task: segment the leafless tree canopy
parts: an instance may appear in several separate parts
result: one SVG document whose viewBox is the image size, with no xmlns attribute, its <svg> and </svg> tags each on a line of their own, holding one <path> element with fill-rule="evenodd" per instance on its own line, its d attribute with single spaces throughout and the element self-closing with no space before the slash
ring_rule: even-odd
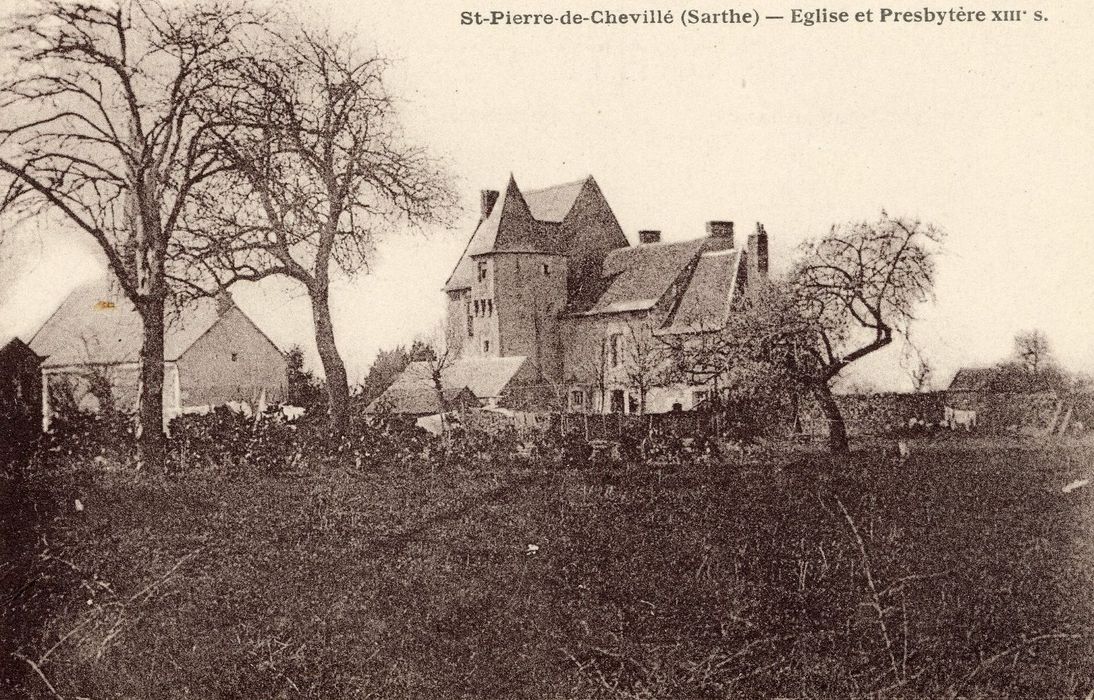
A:
<svg viewBox="0 0 1094 700">
<path fill-rule="evenodd" d="M 177 226 L 190 192 L 203 180 L 221 171 L 225 164 L 203 136 L 199 108 L 232 58 L 242 32 L 260 19 L 247 10 L 214 2 L 187 11 L 172 9 L 147 0 L 132 0 L 116 6 L 47 0 L 8 20 L 5 52 L 17 60 L 14 76 L 1 86 L 0 168 L 6 175 L 1 206 L 11 215 L 34 216 L 51 209 L 60 211 L 70 222 L 95 238 L 125 293 L 137 303 L 158 281 L 153 270 Z M 150 254 L 139 266 L 137 252 L 148 247 Z"/>
<path fill-rule="evenodd" d="M 1036 377 L 1046 365 L 1051 362 L 1052 350 L 1047 336 L 1043 331 L 1035 329 L 1017 333 L 1014 340 L 1014 352 L 1016 357 L 1026 371 Z"/>
<path fill-rule="evenodd" d="M 713 386 L 716 399 L 723 389 L 732 387 L 737 394 L 809 391 L 817 395 L 828 418 L 833 449 L 841 452 L 848 447 L 841 414 L 831 393 L 830 383 L 851 363 L 890 344 L 895 334 L 907 334 L 919 305 L 931 299 L 935 278 L 935 257 L 943 236 L 936 227 L 913 220 L 891 217 L 884 213 L 879 220 L 834 226 L 826 237 L 803 244 L 798 261 L 785 281 L 756 282 L 737 300 L 727 322 L 709 324 L 710 329 L 666 340 L 672 348 L 674 374 L 681 379 Z"/>
<path fill-rule="evenodd" d="M 932 299 L 935 276 L 935 254 L 944 234 L 934 226 L 910 219 L 891 217 L 883 212 L 880 220 L 834 226 L 826 237 L 804 244 L 799 262 L 791 273 L 791 285 L 803 317 L 809 322 L 815 335 L 815 352 L 824 380 L 831 379 L 852 362 L 889 344 L 895 333 L 906 334 L 919 305 Z"/>
<path fill-rule="evenodd" d="M 446 181 L 424 150 L 403 145 L 391 100 L 383 85 L 384 60 L 376 56 L 358 57 L 350 37 L 334 37 L 297 30 L 267 37 L 263 44 L 272 47 L 266 56 L 257 52 L 225 73 L 219 97 L 208 104 L 209 144 L 230 166 L 203 184 L 185 214 L 186 234 L 171 251 L 172 277 L 177 286 L 194 295 L 211 294 L 238 281 L 258 281 L 271 276 L 290 277 L 303 285 L 311 299 L 316 342 L 326 377 L 332 428 L 340 432 L 347 426 L 349 394 L 345 368 L 336 344 L 329 304 L 331 275 L 334 270 L 349 276 L 367 268 L 378 236 L 398 225 L 420 225 L 445 219 L 454 201 Z"/>
<path fill-rule="evenodd" d="M 202 110 L 239 54 L 247 31 L 263 20 L 244 7 L 213 1 L 184 8 L 167 7 L 152 0 L 127 0 L 118 4 L 40 0 L 10 18 L 3 34 L 5 56 L 15 60 L 12 75 L 0 88 L 0 211 L 17 218 L 59 213 L 66 224 L 91 236 L 105 255 L 109 268 L 143 320 L 141 375 L 138 394 L 138 458 L 154 468 L 163 464 L 162 405 L 164 312 L 168 290 L 165 269 L 167 251 L 191 196 L 202 182 L 231 166 L 207 136 Z"/>
<path fill-rule="evenodd" d="M 255 281 L 274 275 L 290 276 L 312 289 L 327 286 L 331 265 L 349 276 L 367 268 L 377 237 L 399 222 L 422 224 L 445 218 L 453 198 L 435 164 L 422 149 L 403 146 L 390 97 L 383 84 L 384 60 L 376 56 L 358 57 L 349 38 L 299 33 L 270 39 L 277 55 L 257 56 L 233 69 L 217 104 L 213 144 L 235 168 L 208 182 L 187 215 L 188 238 L 178 253 L 203 271 L 195 280 L 190 265 L 180 281 L 206 289 L 242 280 Z"/>
</svg>

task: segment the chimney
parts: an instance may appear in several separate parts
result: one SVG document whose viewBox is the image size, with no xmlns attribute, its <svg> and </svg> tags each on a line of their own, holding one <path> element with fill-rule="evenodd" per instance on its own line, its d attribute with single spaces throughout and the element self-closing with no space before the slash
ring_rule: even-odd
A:
<svg viewBox="0 0 1094 700">
<path fill-rule="evenodd" d="M 756 222 L 756 231 L 748 236 L 747 255 L 748 273 L 750 278 L 766 278 L 768 274 L 769 261 L 768 244 L 768 237 L 762 223 Z"/>
<path fill-rule="evenodd" d="M 706 227 L 708 236 L 715 238 L 722 239 L 727 242 L 727 248 L 732 248 L 734 241 L 734 225 L 732 221 L 708 221 Z"/>
<path fill-rule="evenodd" d="M 480 194 L 481 220 L 485 220 L 491 213 L 499 197 L 499 191 L 495 190 L 481 190 Z"/>
<path fill-rule="evenodd" d="M 640 230 L 639 233 L 640 244 L 651 244 L 660 242 L 660 236 L 661 232 L 658 230 Z"/>
</svg>

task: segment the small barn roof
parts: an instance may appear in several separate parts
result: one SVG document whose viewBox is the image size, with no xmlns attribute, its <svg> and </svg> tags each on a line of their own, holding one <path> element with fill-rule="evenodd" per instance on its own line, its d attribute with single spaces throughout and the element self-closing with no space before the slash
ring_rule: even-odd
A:
<svg viewBox="0 0 1094 700">
<path fill-rule="evenodd" d="M 73 291 L 38 331 L 30 342 L 31 350 L 46 358 L 43 367 L 55 367 L 90 364 L 122 364 L 138 362 L 142 338 L 143 325 L 135 308 L 116 285 L 105 279 L 86 284 Z M 165 361 L 175 361 L 215 324 L 220 317 L 215 299 L 199 299 L 165 319 Z"/>
<path fill-rule="evenodd" d="M 957 371 L 947 390 L 953 392 L 961 391 L 968 392 L 988 392 L 998 394 L 1028 394 L 1051 393 L 1055 391 L 1047 374 L 1036 376 L 1029 374 L 1018 367 L 1004 365 L 995 367 L 985 367 L 962 368 Z"/>
<path fill-rule="evenodd" d="M 442 387 L 445 393 L 446 401 L 450 401 L 449 395 L 457 398 L 465 388 L 476 400 L 498 398 L 527 360 L 522 356 L 496 358 L 488 357 L 460 359 L 442 370 Z M 416 414 L 435 413 L 439 408 L 428 362 L 412 362 L 386 391 L 369 405 L 367 410 L 374 411 L 384 404 L 393 412 Z"/>
<path fill-rule="evenodd" d="M 948 391 L 980 391 L 988 389 L 993 379 L 996 372 L 995 368 L 971 368 L 968 367 L 959 369 L 953 378 L 948 388 Z"/>
</svg>

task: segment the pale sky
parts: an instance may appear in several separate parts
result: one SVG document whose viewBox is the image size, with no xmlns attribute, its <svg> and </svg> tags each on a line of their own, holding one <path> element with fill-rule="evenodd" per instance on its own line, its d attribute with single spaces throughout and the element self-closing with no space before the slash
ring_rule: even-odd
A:
<svg viewBox="0 0 1094 700">
<path fill-rule="evenodd" d="M 1041 2 L 1049 22 L 944 26 L 840 25 L 805 27 L 764 21 L 757 27 L 608 26 L 460 27 L 460 10 L 584 11 L 627 8 L 623 2 L 499 2 L 481 7 L 434 1 L 382 4 L 368 0 L 317 0 L 300 11 L 310 19 L 355 32 L 359 42 L 393 59 L 388 84 L 399 98 L 407 134 L 448 162 L 465 209 L 454 229 L 409 236 L 397 231 L 381 242 L 370 273 L 340 284 L 335 295 L 336 334 L 352 380 L 363 376 L 377 349 L 408 342 L 435 327 L 444 312 L 443 284 L 477 221 L 478 190 L 503 188 L 510 171 L 525 190 L 594 175 L 631 240 L 640 228 L 662 229 L 667 240 L 701 236 L 706 219 L 733 219 L 742 234 L 761 220 L 771 236 L 773 265 L 783 267 L 801 239 L 822 234 L 835 222 L 877 216 L 881 209 L 934 222 L 950 233 L 940 265 L 936 305 L 923 309 L 917 338 L 938 370 L 939 386 L 961 365 L 991 363 L 1008 355 L 1016 331 L 1043 328 L 1065 366 L 1094 371 L 1094 250 L 1090 230 L 1094 215 L 1094 2 Z M 23 243 L 0 269 L 0 333 L 30 336 L 74 284 L 101 273 L 97 254 L 80 235 L 42 221 L 18 231 Z M 281 345 L 311 345 L 308 306 L 289 284 L 275 283 L 238 292 L 239 304 Z M 887 388 L 906 383 L 895 347 L 864 362 L 857 376 Z M 789 14 L 790 3 L 766 2 L 764 14 Z M 878 6 L 834 1 L 828 8 L 856 10 Z M 641 8 L 683 9 L 650 1 Z"/>
</svg>

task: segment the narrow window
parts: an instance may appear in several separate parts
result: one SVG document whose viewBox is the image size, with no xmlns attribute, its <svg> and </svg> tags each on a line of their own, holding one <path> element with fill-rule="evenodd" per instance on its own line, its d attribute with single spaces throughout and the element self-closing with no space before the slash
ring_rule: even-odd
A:
<svg viewBox="0 0 1094 700">
<path fill-rule="evenodd" d="M 548 263 L 543 263 L 542 267 L 542 271 L 544 276 L 548 276 L 550 273 L 550 267 Z"/>
<path fill-rule="evenodd" d="M 231 352 L 231 361 L 236 362 L 238 359 L 238 353 L 233 352 L 232 354 Z"/>
<path fill-rule="evenodd" d="M 485 352 L 489 352 L 490 348 L 490 342 L 488 339 L 484 339 L 483 342 L 483 351 Z"/>
<path fill-rule="evenodd" d="M 466 301 L 466 332 L 468 337 L 473 337 L 474 333 L 473 326 L 472 305 L 470 301 Z"/>
<path fill-rule="evenodd" d="M 571 404 L 572 408 L 577 409 L 581 409 L 584 405 L 584 390 L 573 390 L 571 393 Z"/>
<path fill-rule="evenodd" d="M 480 313 L 480 302 L 478 299 L 474 300 L 474 313 L 477 317 Z"/>
<path fill-rule="evenodd" d="M 487 314 L 488 316 L 492 316 L 493 312 L 493 306 L 492 299 L 488 299 L 487 301 L 486 299 L 487 310 Z"/>
<path fill-rule="evenodd" d="M 622 361 L 622 333 L 612 333 L 609 340 L 610 362 L 611 367 L 618 367 Z"/>
<path fill-rule="evenodd" d="M 478 264 L 478 279 L 480 282 L 485 280 L 487 276 L 487 261 L 479 261 Z"/>
</svg>

